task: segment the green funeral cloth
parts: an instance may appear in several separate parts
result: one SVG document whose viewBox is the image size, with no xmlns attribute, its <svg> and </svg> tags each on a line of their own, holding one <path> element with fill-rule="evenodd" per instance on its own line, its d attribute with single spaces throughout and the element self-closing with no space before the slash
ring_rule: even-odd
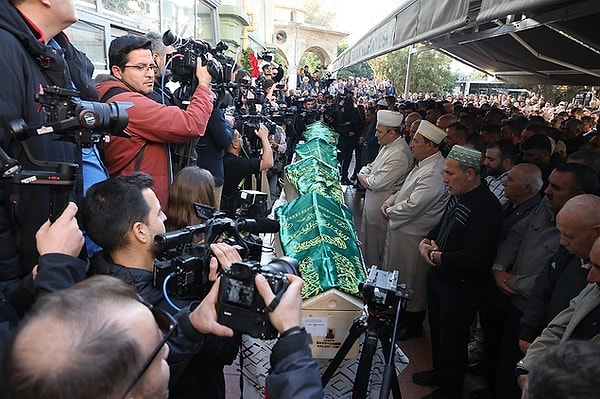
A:
<svg viewBox="0 0 600 399">
<path fill-rule="evenodd" d="M 300 196 L 317 192 L 342 204 L 344 203 L 343 194 L 339 180 L 339 171 L 335 168 L 329 165 L 313 156 L 311 156 L 286 166 L 285 171 L 291 184 L 292 184 Z"/>
<path fill-rule="evenodd" d="M 325 140 L 321 138 L 314 138 L 307 142 L 299 144 L 296 146 L 295 150 L 301 160 L 313 156 L 334 168 L 337 168 L 337 154 L 336 147 L 330 144 Z"/>
<path fill-rule="evenodd" d="M 320 138 L 324 140 L 328 143 L 334 146 L 337 146 L 339 134 L 325 124 L 319 121 L 317 121 L 307 126 L 306 131 L 302 132 L 306 142 L 316 138 Z"/>
<path fill-rule="evenodd" d="M 319 294 L 332 288 L 336 288 L 351 295 L 360 296 L 358 285 L 365 280 L 365 270 L 352 221 L 352 215 L 346 206 L 317 193 L 300 197 L 281 206 L 276 209 L 276 214 L 280 224 L 280 239 L 284 254 L 295 258 L 299 263 L 301 275 L 304 281 L 302 295 L 305 299 Z"/>
</svg>

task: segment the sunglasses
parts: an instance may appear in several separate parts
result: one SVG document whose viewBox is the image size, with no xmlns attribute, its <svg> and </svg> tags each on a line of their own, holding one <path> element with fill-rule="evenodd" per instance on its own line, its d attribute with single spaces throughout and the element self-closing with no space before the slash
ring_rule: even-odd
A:
<svg viewBox="0 0 600 399">
<path fill-rule="evenodd" d="M 125 393 L 124 397 L 129 393 L 138 382 L 160 352 L 168 340 L 174 333 L 177 327 L 177 321 L 167 312 L 159 308 L 155 307 L 144 299 L 138 294 L 138 300 L 150 310 L 159 328 L 163 335 L 163 338 L 145 362 L 133 381 L 128 387 Z"/>
</svg>

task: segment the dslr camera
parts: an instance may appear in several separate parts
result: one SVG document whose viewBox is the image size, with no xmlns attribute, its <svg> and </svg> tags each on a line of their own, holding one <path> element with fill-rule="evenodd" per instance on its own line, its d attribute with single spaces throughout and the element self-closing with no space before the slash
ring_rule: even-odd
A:
<svg viewBox="0 0 600 399">
<path fill-rule="evenodd" d="M 266 265 L 261 265 L 257 262 L 242 262 L 234 263 L 228 268 L 224 270 L 220 281 L 218 301 L 218 322 L 238 332 L 247 334 L 255 338 L 266 339 L 273 339 L 277 337 L 278 332 L 269 321 L 267 308 L 255 285 L 255 276 L 260 273 L 265 277 L 276 297 L 282 296 L 289 284 L 285 274 L 299 274 L 297 261 L 289 257 L 281 257 L 274 259 Z"/>
</svg>

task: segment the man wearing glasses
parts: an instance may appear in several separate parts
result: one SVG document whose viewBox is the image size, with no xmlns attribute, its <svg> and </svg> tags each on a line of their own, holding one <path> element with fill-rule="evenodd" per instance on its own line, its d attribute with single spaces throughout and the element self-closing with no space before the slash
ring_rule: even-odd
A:
<svg viewBox="0 0 600 399">
<path fill-rule="evenodd" d="M 154 190 L 161 203 L 166 207 L 169 187 L 172 179 L 168 143 L 186 143 L 203 135 L 213 108 L 213 100 L 210 88 L 211 76 L 200 60 L 197 61 L 196 74 L 198 85 L 186 110 L 177 107 L 161 105 L 150 98 L 155 81 L 155 72 L 158 68 L 152 56 L 150 40 L 138 36 L 126 35 L 115 39 L 110 43 L 109 52 L 110 76 L 102 75 L 97 77 L 96 84 L 101 101 L 108 102 L 118 101 L 134 103 L 134 106 L 128 109 L 129 123 L 126 131 L 132 138 L 112 137 L 105 147 L 105 159 L 110 175 L 128 175 L 136 171 L 142 171 L 152 176 L 154 180 Z"/>
<path fill-rule="evenodd" d="M 23 323 L 7 351 L 7 368 L 2 382 L 6 399 L 27 398 L 32 399 L 56 397 L 93 399 L 108 398 L 164 399 L 168 397 L 169 368 L 166 361 L 170 351 L 165 341 L 181 326 L 169 314 L 146 303 L 138 297 L 132 288 L 118 279 L 107 276 L 95 276 L 70 288 L 47 296 L 38 302 L 27 320 Z M 301 295 L 302 279 L 288 274 L 290 284 L 278 305 L 269 315 L 270 321 L 281 333 L 271 355 L 272 371 L 266 379 L 267 392 L 272 399 L 302 398 L 307 399 L 319 399 L 324 397 L 318 367 L 311 355 L 308 343 L 310 339 L 305 330 L 301 328 Z M 199 332 L 231 336 L 233 331 L 217 323 L 216 311 L 218 283 L 189 317 L 195 317 Z M 215 244 L 215 254 L 222 265 L 237 260 L 226 244 Z M 275 297 L 264 277 L 258 275 L 256 279 L 257 289 L 267 304 Z"/>
</svg>

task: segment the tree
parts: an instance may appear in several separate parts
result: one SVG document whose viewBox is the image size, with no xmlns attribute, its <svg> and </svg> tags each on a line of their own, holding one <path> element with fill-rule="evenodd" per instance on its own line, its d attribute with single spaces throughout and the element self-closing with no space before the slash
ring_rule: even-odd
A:
<svg viewBox="0 0 600 399">
<path fill-rule="evenodd" d="M 374 72 L 370 65 L 365 61 L 345 68 L 340 69 L 337 73 L 337 77 L 344 79 L 346 79 L 350 76 L 357 77 L 364 77 L 370 79 L 374 78 Z M 338 56 L 350 46 L 344 38 L 338 45 L 337 52 Z"/>
<path fill-rule="evenodd" d="M 413 66 L 409 88 L 410 92 L 434 92 L 442 95 L 453 91 L 458 77 L 456 74 L 452 73 L 450 67 L 451 59 L 447 56 L 434 50 L 428 50 L 413 54 Z M 406 73 L 407 69 L 408 52 L 409 48 L 404 48 L 379 57 L 369 61 L 369 65 L 374 69 L 375 75 L 383 79 L 390 79 L 399 92 L 404 91 Z"/>
<path fill-rule="evenodd" d="M 335 12 L 328 10 L 323 9 L 323 2 L 318 0 L 306 0 L 303 9 L 306 13 L 305 22 L 311 24 L 331 28 L 331 24 L 335 17 Z"/>
</svg>

